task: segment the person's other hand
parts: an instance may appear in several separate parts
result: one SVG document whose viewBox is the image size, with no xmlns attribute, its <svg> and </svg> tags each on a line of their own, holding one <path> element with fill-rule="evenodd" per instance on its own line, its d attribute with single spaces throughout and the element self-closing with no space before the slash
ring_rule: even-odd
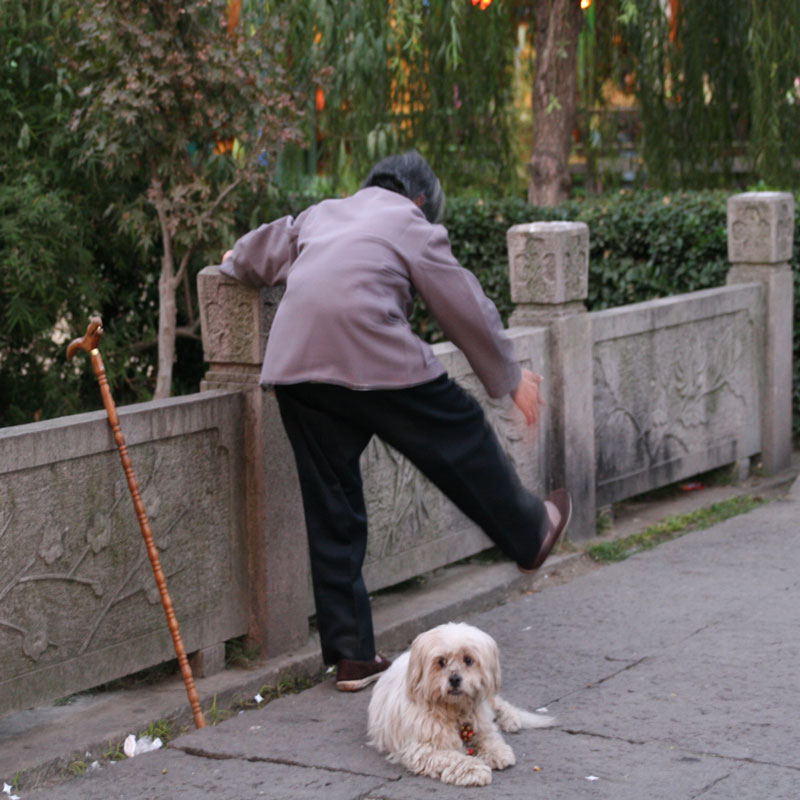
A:
<svg viewBox="0 0 800 800">
<path fill-rule="evenodd" d="M 528 425 L 536 425 L 539 419 L 540 407 L 545 405 L 545 400 L 541 397 L 539 385 L 543 377 L 523 368 L 520 382 L 512 394 L 512 398 L 514 402 L 524 415 Z"/>
<path fill-rule="evenodd" d="M 228 252 L 227 250 L 223 256 L 222 260 L 222 264 L 223 263 L 230 258 L 233 254 L 233 250 L 228 250 Z"/>
</svg>

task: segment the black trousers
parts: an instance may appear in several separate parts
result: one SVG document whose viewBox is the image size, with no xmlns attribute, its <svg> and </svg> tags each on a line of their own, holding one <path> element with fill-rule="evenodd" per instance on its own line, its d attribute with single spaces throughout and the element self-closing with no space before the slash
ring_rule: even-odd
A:
<svg viewBox="0 0 800 800">
<path fill-rule="evenodd" d="M 522 486 L 512 465 L 490 428 L 476 399 L 444 375 L 430 383 L 403 389 L 358 391 L 330 384 L 308 383 L 275 386 L 282 419 L 295 455 L 301 488 L 310 552 L 312 577 L 323 658 L 327 665 L 343 659 L 370 660 L 375 654 L 370 603 L 361 573 L 367 544 L 367 519 L 358 459 L 374 434 L 404 455 L 491 538 L 506 556 L 519 563 L 532 563 L 546 531 L 547 517 L 543 502 Z"/>
</svg>

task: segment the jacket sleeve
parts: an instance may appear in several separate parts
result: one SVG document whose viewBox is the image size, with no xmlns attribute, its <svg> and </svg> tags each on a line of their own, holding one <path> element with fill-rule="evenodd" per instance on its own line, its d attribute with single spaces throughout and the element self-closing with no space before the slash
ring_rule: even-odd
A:
<svg viewBox="0 0 800 800">
<path fill-rule="evenodd" d="M 298 255 L 298 234 L 306 211 L 295 217 L 287 216 L 263 225 L 239 238 L 233 248 L 232 255 L 221 266 L 221 272 L 255 288 L 285 283 L 289 269 Z"/>
<path fill-rule="evenodd" d="M 476 276 L 461 266 L 452 254 L 446 229 L 440 225 L 435 225 L 419 256 L 409 263 L 412 282 L 431 312 L 439 323 L 446 337 L 462 350 L 490 396 L 498 398 L 517 389 L 521 376 L 521 369 L 514 356 L 513 344 L 505 332 L 497 308 L 484 293 Z"/>
</svg>

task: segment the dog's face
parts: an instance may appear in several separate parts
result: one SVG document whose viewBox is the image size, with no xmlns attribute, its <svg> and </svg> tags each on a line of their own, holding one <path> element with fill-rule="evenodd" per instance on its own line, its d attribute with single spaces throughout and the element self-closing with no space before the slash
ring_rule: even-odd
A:
<svg viewBox="0 0 800 800">
<path fill-rule="evenodd" d="M 411 698 L 428 706 L 440 705 L 465 707 L 472 705 L 495 694 L 500 687 L 500 669 L 498 648 L 492 637 L 480 630 L 464 623 L 449 623 L 432 629 L 418 636 L 411 645 L 406 687 Z"/>
</svg>

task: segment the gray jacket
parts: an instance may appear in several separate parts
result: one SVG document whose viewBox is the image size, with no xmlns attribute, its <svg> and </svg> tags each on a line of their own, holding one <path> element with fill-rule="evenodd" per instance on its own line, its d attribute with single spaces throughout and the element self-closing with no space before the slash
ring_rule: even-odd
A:
<svg viewBox="0 0 800 800">
<path fill-rule="evenodd" d="M 414 335 L 408 322 L 414 291 L 418 292 L 448 338 L 462 350 L 492 398 L 513 392 L 520 380 L 520 369 L 494 304 L 485 296 L 475 275 L 460 266 L 452 254 L 445 227 L 429 223 L 419 208 L 405 196 L 373 186 L 346 198 L 326 200 L 303 211 L 296 218 L 284 217 L 262 226 L 240 238 L 220 270 L 253 287 L 287 284 L 270 332 L 261 377 L 261 385 L 286 384 L 308 381 L 327 382 L 359 389 L 404 388 L 432 380 L 446 372 L 427 344 Z"/>
</svg>

